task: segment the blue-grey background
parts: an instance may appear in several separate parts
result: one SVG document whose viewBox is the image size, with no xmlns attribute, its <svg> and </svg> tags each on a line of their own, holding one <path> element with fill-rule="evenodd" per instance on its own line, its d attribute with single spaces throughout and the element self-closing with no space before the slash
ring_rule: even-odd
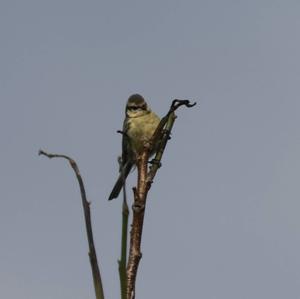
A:
<svg viewBox="0 0 300 299">
<path fill-rule="evenodd" d="M 39 148 L 72 156 L 78 163 L 85 181 L 88 197 L 92 202 L 93 225 L 99 260 L 107 298 L 119 298 L 119 285 L 117 269 L 120 248 L 121 200 L 106 201 L 117 174 L 117 158 L 121 148 L 121 136 L 115 132 L 122 127 L 125 102 L 131 93 L 141 92 L 159 115 L 163 115 L 174 98 L 187 98 L 199 102 L 193 109 L 181 109 L 160 170 L 149 195 L 142 245 L 143 256 L 138 273 L 137 298 L 275 299 L 300 298 L 300 230 L 299 209 L 300 141 L 299 137 L 300 119 L 300 2 L 271 0 L 237 1 L 230 0 L 156 1 L 2 0 L 0 4 L 0 149 L 0 297 L 7 299 L 74 299 L 94 297 L 78 183 L 66 161 L 36 156 Z M 132 173 L 129 186 L 135 181 Z"/>
</svg>

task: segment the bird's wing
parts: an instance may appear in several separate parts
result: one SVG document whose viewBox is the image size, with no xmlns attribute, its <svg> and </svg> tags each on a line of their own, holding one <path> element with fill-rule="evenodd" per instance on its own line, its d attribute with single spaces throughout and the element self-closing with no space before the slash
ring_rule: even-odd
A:
<svg viewBox="0 0 300 299">
<path fill-rule="evenodd" d="M 122 165 L 124 166 L 127 162 L 131 154 L 130 151 L 130 142 L 129 137 L 127 134 L 129 127 L 129 123 L 127 120 L 127 118 L 126 117 L 123 124 L 123 128 L 122 145 Z"/>
</svg>

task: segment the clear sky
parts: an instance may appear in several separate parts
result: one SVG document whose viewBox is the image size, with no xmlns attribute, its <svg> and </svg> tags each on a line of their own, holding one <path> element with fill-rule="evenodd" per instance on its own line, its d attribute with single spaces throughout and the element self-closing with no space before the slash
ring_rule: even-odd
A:
<svg viewBox="0 0 300 299">
<path fill-rule="evenodd" d="M 271 0 L 236 1 L 231 0 L 157 1 L 1 0 L 0 5 L 0 134 L 1 138 L 0 173 L 1 198 L 0 203 L 0 297 L 7 299 L 71 299 L 93 298 L 94 294 L 78 185 L 68 164 L 62 160 L 49 160 L 37 155 L 39 149 L 67 154 L 76 159 L 84 178 L 91 206 L 96 244 L 107 299 L 119 298 L 117 263 L 120 252 L 120 226 L 121 200 L 106 201 L 117 175 L 117 158 L 121 149 L 121 136 L 115 132 L 122 127 L 125 103 L 130 94 L 138 92 L 146 98 L 153 110 L 162 116 L 174 98 L 186 98 L 199 102 L 195 108 L 179 110 L 172 137 L 167 147 L 162 167 L 149 194 L 142 245 L 143 256 L 138 273 L 137 298 L 274 299 L 300 299 L 300 183 L 300 140 L 299 136 L 300 122 L 300 2 Z M 129 181 L 129 187 L 135 183 L 134 172 Z"/>
</svg>

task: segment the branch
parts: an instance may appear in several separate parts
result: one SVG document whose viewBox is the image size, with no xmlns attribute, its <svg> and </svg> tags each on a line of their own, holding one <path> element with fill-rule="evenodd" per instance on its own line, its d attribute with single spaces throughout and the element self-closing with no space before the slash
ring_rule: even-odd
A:
<svg viewBox="0 0 300 299">
<path fill-rule="evenodd" d="M 139 262 L 142 256 L 141 251 L 141 241 L 143 228 L 144 216 L 146 201 L 147 194 L 149 189 L 147 183 L 147 166 L 149 154 L 149 147 L 148 150 L 144 150 L 137 160 L 138 176 L 138 183 L 137 188 L 134 188 L 134 203 L 132 208 L 133 212 L 132 228 L 130 235 L 130 246 L 129 257 L 127 267 L 127 299 L 135 299 L 135 285 L 137 273 Z"/>
<path fill-rule="evenodd" d="M 119 275 L 120 283 L 121 297 L 122 299 L 126 299 L 127 281 L 126 271 L 127 255 L 127 243 L 128 227 L 128 223 L 129 211 L 127 202 L 126 189 L 125 181 L 124 179 L 123 191 L 123 195 L 122 214 L 122 227 L 121 248 L 121 257 L 119 261 L 118 260 L 119 268 Z"/>
<path fill-rule="evenodd" d="M 185 106 L 189 108 L 193 107 L 197 104 L 196 103 L 195 101 L 192 105 L 189 100 L 182 100 L 176 99 L 174 100 L 173 100 L 168 112 L 161 120 L 153 135 L 151 139 L 150 144 L 152 146 L 160 142 L 160 144 L 163 138 L 162 133 L 163 135 L 163 129 L 168 121 L 170 121 L 170 117 L 174 118 L 175 117 L 176 119 L 175 113 L 174 113 L 179 107 L 184 105 Z M 161 143 L 158 147 L 159 151 L 161 146 L 162 147 Z M 170 133 L 169 131 L 168 135 L 169 134 L 168 138 L 169 140 Z M 172 128 L 172 124 L 170 128 L 171 130 Z M 121 130 L 117 132 L 121 133 Z M 172 113 L 174 116 L 172 116 L 171 117 Z M 173 122 L 174 124 L 175 118 L 174 120 Z"/>
<path fill-rule="evenodd" d="M 50 154 L 40 149 L 39 155 L 43 155 L 49 158 L 63 158 L 67 160 L 74 171 L 77 178 L 79 184 L 82 201 L 83 208 L 84 212 L 85 221 L 87 236 L 89 248 L 89 257 L 92 270 L 93 279 L 96 299 L 104 299 L 104 295 L 101 277 L 100 272 L 98 265 L 97 257 L 94 244 L 92 228 L 90 210 L 90 204 L 87 200 L 83 181 L 77 165 L 75 161 L 71 158 L 65 155 L 55 154 Z"/>
<path fill-rule="evenodd" d="M 176 98 L 173 102 L 166 116 L 162 118 L 150 141 L 144 144 L 144 149 L 141 154 L 137 157 L 138 179 L 137 184 L 137 188 L 133 188 L 134 196 L 132 228 L 130 235 L 130 246 L 129 257 L 127 267 L 127 299 L 135 299 L 135 288 L 137 272 L 140 260 L 142 256 L 141 249 L 141 243 L 147 195 L 158 169 L 161 165 L 161 160 L 167 143 L 170 138 L 171 131 L 176 118 L 175 111 L 181 106 L 192 107 L 196 105 L 196 103 L 191 104 L 189 100 L 177 100 Z M 156 144 L 158 144 L 156 154 L 148 172 L 148 162 L 150 151 Z"/>
<path fill-rule="evenodd" d="M 171 131 L 173 127 L 174 123 L 176 119 L 176 115 L 173 111 L 169 116 L 165 127 L 161 132 L 161 136 L 160 145 L 153 160 L 150 162 L 151 164 L 147 178 L 147 182 L 151 185 L 156 174 L 158 170 L 161 166 L 161 160 L 167 143 L 170 138 Z"/>
</svg>

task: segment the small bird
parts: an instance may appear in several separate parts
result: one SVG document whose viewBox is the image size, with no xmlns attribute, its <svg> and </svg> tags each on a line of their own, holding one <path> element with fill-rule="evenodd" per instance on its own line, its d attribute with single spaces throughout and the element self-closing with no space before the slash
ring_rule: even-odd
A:
<svg viewBox="0 0 300 299">
<path fill-rule="evenodd" d="M 138 94 L 133 94 L 128 99 L 125 111 L 125 119 L 123 124 L 122 153 L 122 158 L 119 177 L 112 190 L 108 200 L 111 200 L 117 198 L 130 171 L 135 163 L 137 155 L 143 150 L 145 142 L 151 139 L 161 119 L 153 112 L 151 110 L 142 96 Z M 155 154 L 155 147 L 151 150 L 150 155 Z"/>
</svg>

